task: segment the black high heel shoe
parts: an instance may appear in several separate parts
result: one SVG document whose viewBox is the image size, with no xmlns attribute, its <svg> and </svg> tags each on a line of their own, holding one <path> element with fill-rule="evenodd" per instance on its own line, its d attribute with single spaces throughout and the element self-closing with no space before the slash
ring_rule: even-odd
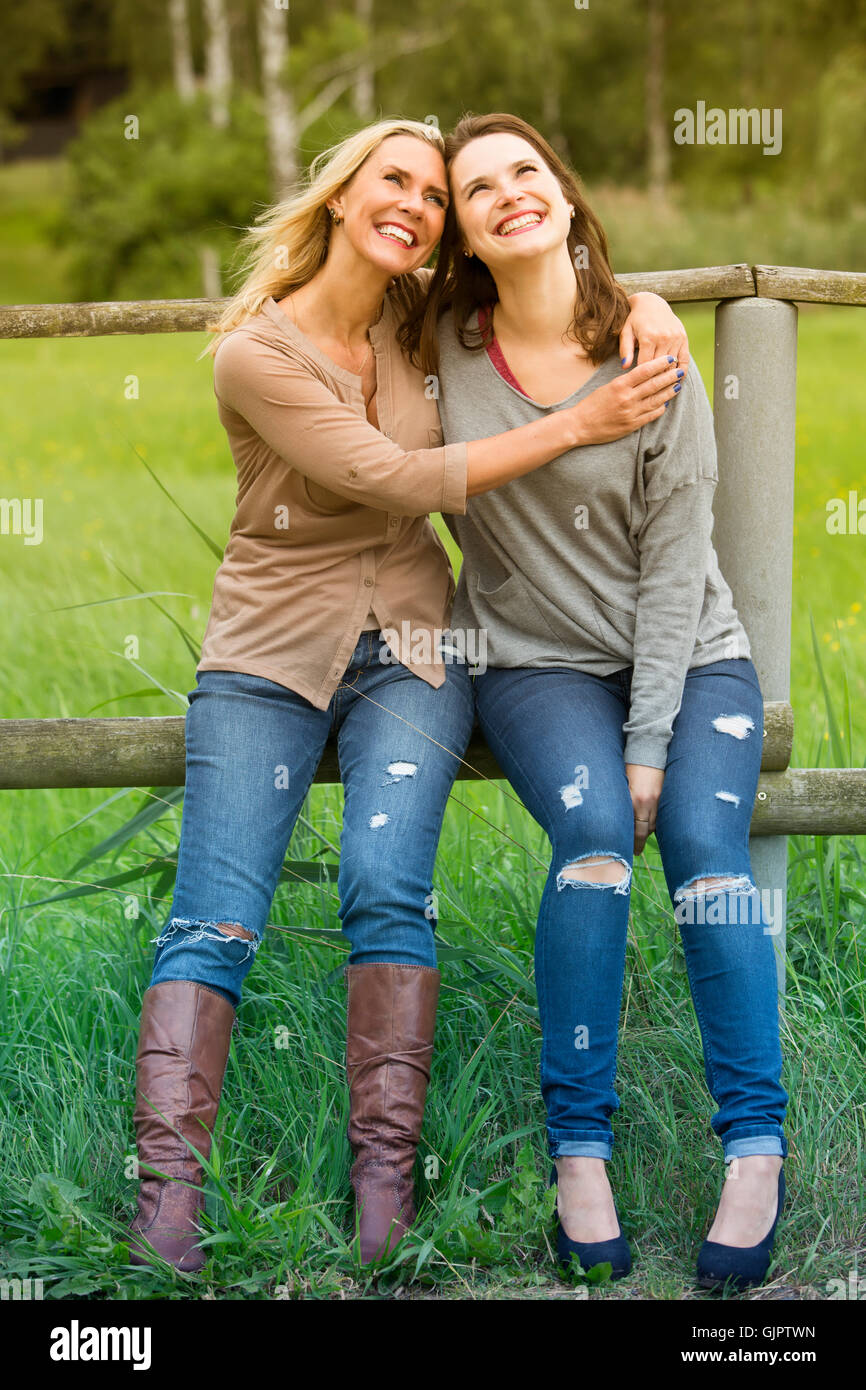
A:
<svg viewBox="0 0 866 1390">
<path fill-rule="evenodd" d="M 707 1240 L 703 1242 L 697 1259 L 697 1279 L 700 1286 L 706 1288 L 719 1288 L 727 1282 L 739 1292 L 764 1281 L 770 1265 L 777 1223 L 782 1213 L 785 1197 L 784 1165 L 779 1170 L 777 1211 L 776 1216 L 768 1233 L 760 1243 L 750 1247 L 736 1247 Z"/>
<path fill-rule="evenodd" d="M 572 1255 L 577 1256 L 582 1268 L 587 1271 L 597 1264 L 611 1263 L 611 1280 L 621 1279 L 629 1274 L 632 1268 L 630 1247 L 623 1233 L 618 1211 L 614 1203 L 619 1229 L 618 1236 L 604 1241 L 592 1242 L 579 1242 L 567 1237 L 557 1212 L 556 1243 L 559 1262 L 566 1272 L 572 1267 Z M 549 1186 L 558 1185 L 558 1175 L 555 1163 L 552 1168 Z"/>
</svg>

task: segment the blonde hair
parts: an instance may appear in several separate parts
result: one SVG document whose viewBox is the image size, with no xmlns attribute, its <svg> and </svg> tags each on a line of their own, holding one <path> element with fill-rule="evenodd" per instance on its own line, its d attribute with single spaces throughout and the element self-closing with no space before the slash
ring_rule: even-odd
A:
<svg viewBox="0 0 866 1390">
<path fill-rule="evenodd" d="M 311 279 L 327 258 L 331 224 L 326 204 L 358 170 L 385 138 L 402 133 L 429 141 L 444 155 L 444 138 L 436 125 L 393 117 L 369 125 L 316 156 L 311 163 L 307 180 L 281 201 L 257 216 L 240 241 L 247 250 L 237 274 L 246 276 L 217 321 L 206 325 L 207 331 L 217 334 L 199 356 L 213 355 L 226 334 L 260 310 L 268 297 L 280 298 Z M 410 277 L 396 277 L 397 282 Z"/>
</svg>

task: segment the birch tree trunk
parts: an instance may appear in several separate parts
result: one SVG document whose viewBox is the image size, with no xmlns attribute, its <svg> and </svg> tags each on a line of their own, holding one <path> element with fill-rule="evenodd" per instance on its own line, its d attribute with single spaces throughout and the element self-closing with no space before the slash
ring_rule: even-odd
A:
<svg viewBox="0 0 866 1390">
<path fill-rule="evenodd" d="M 262 82 L 269 153 L 274 195 L 278 200 L 298 177 L 297 148 L 299 136 L 293 98 L 287 84 L 286 67 L 289 51 L 289 40 L 285 9 L 271 0 L 259 0 L 257 13 Z"/>
<path fill-rule="evenodd" d="M 354 88 L 354 104 L 358 115 L 364 122 L 372 122 L 375 115 L 374 74 L 372 66 L 368 61 L 362 61 L 359 66 Z M 372 36 L 373 14 L 373 0 L 355 0 L 355 13 L 358 20 L 367 26 L 368 31 Z"/>
<path fill-rule="evenodd" d="M 168 14 L 172 48 L 173 73 L 175 89 L 183 102 L 191 101 L 195 95 L 196 85 L 192 59 L 187 7 L 187 0 L 168 0 Z"/>
<path fill-rule="evenodd" d="M 545 135 L 552 148 L 567 162 L 570 158 L 568 142 L 563 129 L 560 78 L 559 69 L 551 72 L 549 81 L 544 84 L 542 95 L 542 109 Z"/>
<path fill-rule="evenodd" d="M 567 162 L 570 157 L 568 143 L 562 124 L 561 71 L 558 51 L 562 25 L 561 19 L 551 13 L 547 0 L 530 0 L 527 10 L 525 25 L 532 35 L 541 96 L 542 122 L 542 133 L 556 152 Z"/>
<path fill-rule="evenodd" d="M 231 83 L 231 61 L 229 24 L 225 0 L 203 0 L 206 25 L 205 65 L 205 82 L 210 101 L 210 121 L 215 130 L 226 130 L 230 124 L 229 99 Z M 219 253 L 213 246 L 205 242 L 199 248 L 203 295 L 207 298 L 218 298 L 222 296 L 221 274 Z"/>
<path fill-rule="evenodd" d="M 647 134 L 648 185 L 651 196 L 662 200 L 666 199 L 670 175 L 670 146 L 664 108 L 665 20 L 663 0 L 648 0 L 648 35 L 645 83 L 645 111 Z"/>
<path fill-rule="evenodd" d="M 229 124 L 229 97 L 231 82 L 231 61 L 228 17 L 225 0 L 204 0 L 207 34 L 205 51 L 206 85 L 211 104 L 211 122 L 216 129 L 226 129 Z"/>
<path fill-rule="evenodd" d="M 747 110 L 757 105 L 757 83 L 756 64 L 762 52 L 762 39 L 760 21 L 760 16 L 754 12 L 751 5 L 741 3 L 740 21 L 741 25 L 740 49 L 741 53 L 741 87 L 743 95 L 742 104 Z M 753 184 L 747 163 L 741 178 L 741 198 L 743 205 L 750 206 L 753 201 Z"/>
</svg>

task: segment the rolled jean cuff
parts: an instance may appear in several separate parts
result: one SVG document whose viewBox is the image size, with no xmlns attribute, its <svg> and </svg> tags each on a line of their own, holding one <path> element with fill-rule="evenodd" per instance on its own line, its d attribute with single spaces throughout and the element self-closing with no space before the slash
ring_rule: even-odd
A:
<svg viewBox="0 0 866 1390">
<path fill-rule="evenodd" d="M 776 1155 L 785 1158 L 788 1153 L 787 1141 L 784 1135 L 777 1132 L 770 1132 L 762 1134 L 724 1140 L 724 1159 L 726 1164 L 734 1159 L 752 1155 Z"/>
<path fill-rule="evenodd" d="M 613 1147 L 613 1139 L 580 1140 L 572 1139 L 555 1139 L 549 1135 L 549 1155 L 552 1159 L 569 1156 L 582 1156 L 600 1158 L 607 1160 L 611 1159 Z"/>
</svg>

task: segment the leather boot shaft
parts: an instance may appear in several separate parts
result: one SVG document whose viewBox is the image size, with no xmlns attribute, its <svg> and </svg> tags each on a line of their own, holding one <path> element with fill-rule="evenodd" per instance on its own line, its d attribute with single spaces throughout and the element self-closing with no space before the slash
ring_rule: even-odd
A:
<svg viewBox="0 0 866 1390">
<path fill-rule="evenodd" d="M 166 981 L 150 987 L 144 994 L 137 1057 L 137 1088 L 134 1115 L 140 1172 L 139 1210 L 130 1230 L 147 1241 L 130 1243 L 132 1263 L 147 1263 L 144 1253 L 149 1245 L 178 1268 L 189 1271 L 204 1267 L 205 1255 L 194 1248 L 200 1234 L 197 1222 L 203 1203 L 201 1164 L 185 1143 L 187 1139 L 207 1159 L 210 1155 L 212 1138 L 226 1066 L 235 1011 L 223 996 L 192 981 Z M 159 1178 L 145 1169 L 154 1168 L 168 1178 Z"/>
<path fill-rule="evenodd" d="M 419 1142 L 432 1058 L 436 1014 L 441 976 L 437 969 L 407 965 L 382 964 L 349 966 L 345 969 L 348 989 L 347 1022 L 347 1073 L 350 1095 L 349 1140 L 355 1160 L 350 1173 L 360 1217 L 361 1258 L 364 1263 L 391 1250 L 415 1219 L 412 1171 Z"/>
</svg>

